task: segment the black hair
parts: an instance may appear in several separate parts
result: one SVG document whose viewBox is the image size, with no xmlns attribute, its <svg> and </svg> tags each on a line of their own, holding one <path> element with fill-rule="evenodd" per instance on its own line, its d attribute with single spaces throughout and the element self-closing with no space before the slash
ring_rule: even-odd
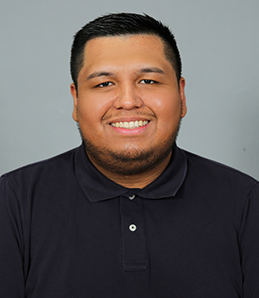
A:
<svg viewBox="0 0 259 298">
<path fill-rule="evenodd" d="M 79 31 L 75 34 L 72 46 L 71 53 L 70 68 L 72 79 L 77 90 L 77 83 L 78 75 L 84 63 L 84 52 L 86 43 L 90 40 L 99 37 L 126 35 L 148 34 L 158 36 L 163 42 L 165 55 L 172 65 L 176 74 L 178 82 L 179 82 L 181 76 L 182 68 L 180 55 L 174 36 L 168 27 L 164 25 L 159 21 L 145 14 L 143 15 L 132 13 L 112 13 L 98 18 L 88 23 Z"/>
</svg>

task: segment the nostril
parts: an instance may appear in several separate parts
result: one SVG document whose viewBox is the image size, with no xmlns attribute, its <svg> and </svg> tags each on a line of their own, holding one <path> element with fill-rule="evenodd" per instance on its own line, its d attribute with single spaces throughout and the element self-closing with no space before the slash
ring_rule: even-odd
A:
<svg viewBox="0 0 259 298">
<path fill-rule="evenodd" d="M 125 96 L 121 96 L 116 99 L 113 104 L 116 109 L 130 109 L 142 107 L 143 103 L 142 99 L 138 96 L 131 96 L 123 95 Z"/>
</svg>

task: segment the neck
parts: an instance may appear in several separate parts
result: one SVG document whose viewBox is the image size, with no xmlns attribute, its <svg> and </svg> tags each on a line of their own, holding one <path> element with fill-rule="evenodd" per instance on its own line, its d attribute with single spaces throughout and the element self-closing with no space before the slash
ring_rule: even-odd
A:
<svg viewBox="0 0 259 298">
<path fill-rule="evenodd" d="M 114 182 L 127 188 L 139 188 L 141 189 L 145 187 L 156 179 L 160 176 L 167 166 L 171 158 L 171 152 L 161 163 L 154 168 L 151 169 L 137 175 L 123 175 L 108 171 L 100 166 L 88 155 L 89 158 L 93 164 L 101 173 Z"/>
</svg>

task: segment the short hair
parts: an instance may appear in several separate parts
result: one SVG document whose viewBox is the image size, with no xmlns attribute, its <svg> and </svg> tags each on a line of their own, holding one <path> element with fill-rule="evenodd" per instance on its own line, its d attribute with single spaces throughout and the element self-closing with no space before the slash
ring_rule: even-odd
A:
<svg viewBox="0 0 259 298">
<path fill-rule="evenodd" d="M 175 38 L 170 29 L 159 21 L 146 14 L 142 15 L 133 13 L 113 13 L 99 17 L 88 23 L 80 30 L 75 35 L 71 51 L 70 68 L 72 79 L 77 90 L 77 81 L 79 73 L 83 66 L 85 49 L 86 44 L 89 40 L 100 37 L 104 37 L 126 35 L 136 35 L 143 34 L 154 35 L 160 38 L 164 44 L 164 51 L 166 59 L 170 62 L 175 71 L 178 83 L 181 77 L 182 67 L 180 55 Z"/>
</svg>

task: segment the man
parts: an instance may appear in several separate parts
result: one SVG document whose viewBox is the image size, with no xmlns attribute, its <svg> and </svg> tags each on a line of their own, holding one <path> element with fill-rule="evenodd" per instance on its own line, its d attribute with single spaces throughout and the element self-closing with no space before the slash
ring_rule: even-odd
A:
<svg viewBox="0 0 259 298">
<path fill-rule="evenodd" d="M 181 60 L 174 38 L 167 27 L 150 17 L 134 14 L 112 14 L 97 19 L 89 23 L 76 34 L 72 48 L 71 63 L 72 79 L 71 91 L 74 101 L 73 119 L 78 123 L 83 142 L 80 147 L 48 160 L 27 166 L 7 174 L 1 178 L 0 235 L 0 293 L 0 297 L 52 298 L 115 297 L 238 298 L 259 297 L 259 219 L 259 185 L 257 181 L 235 170 L 187 152 L 177 147 L 175 142 L 181 119 L 187 114 L 184 90 L 185 82 L 181 75 Z"/>
</svg>

